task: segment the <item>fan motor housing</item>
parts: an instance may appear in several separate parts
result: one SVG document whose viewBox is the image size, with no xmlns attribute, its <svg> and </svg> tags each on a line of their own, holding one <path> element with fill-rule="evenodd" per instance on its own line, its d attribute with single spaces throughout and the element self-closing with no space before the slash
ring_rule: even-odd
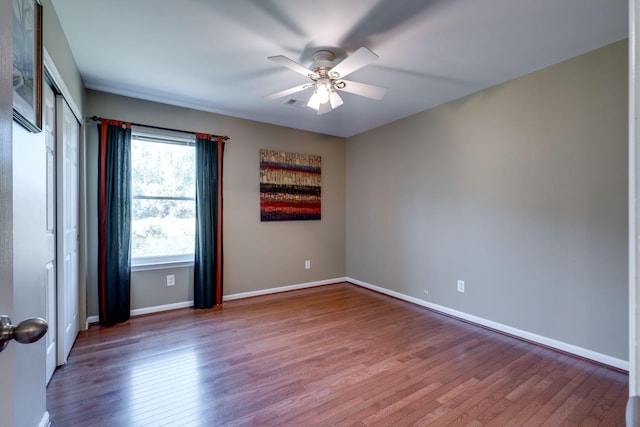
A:
<svg viewBox="0 0 640 427">
<path fill-rule="evenodd" d="M 334 62 L 335 56 L 331 51 L 325 50 L 320 50 L 315 52 L 313 56 L 314 61 L 310 68 L 320 75 L 326 75 L 329 70 L 334 66 Z"/>
</svg>

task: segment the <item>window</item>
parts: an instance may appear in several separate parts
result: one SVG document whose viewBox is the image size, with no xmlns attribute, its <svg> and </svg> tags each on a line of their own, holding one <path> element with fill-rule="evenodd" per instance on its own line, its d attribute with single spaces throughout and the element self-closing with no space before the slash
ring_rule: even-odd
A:
<svg viewBox="0 0 640 427">
<path fill-rule="evenodd" d="M 193 135 L 133 127 L 131 141 L 132 229 L 132 266 L 148 266 L 171 263 L 189 263 L 193 261 L 195 241 L 195 141 Z"/>
</svg>

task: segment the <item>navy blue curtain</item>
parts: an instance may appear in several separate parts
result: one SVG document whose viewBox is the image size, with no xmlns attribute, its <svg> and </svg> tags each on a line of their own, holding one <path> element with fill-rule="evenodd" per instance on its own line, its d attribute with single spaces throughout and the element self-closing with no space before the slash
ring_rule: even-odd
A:
<svg viewBox="0 0 640 427">
<path fill-rule="evenodd" d="M 99 278 L 98 282 L 99 292 L 99 318 L 101 324 L 110 325 L 128 320 L 130 316 L 130 276 L 131 196 L 131 133 L 130 124 L 104 119 L 98 128 L 100 136 L 99 155 L 99 257 L 98 268 Z"/>
<path fill-rule="evenodd" d="M 211 135 L 203 134 L 196 134 L 196 226 L 194 272 L 194 308 L 210 308 L 222 303 L 222 167 L 223 139 L 211 140 Z"/>
</svg>

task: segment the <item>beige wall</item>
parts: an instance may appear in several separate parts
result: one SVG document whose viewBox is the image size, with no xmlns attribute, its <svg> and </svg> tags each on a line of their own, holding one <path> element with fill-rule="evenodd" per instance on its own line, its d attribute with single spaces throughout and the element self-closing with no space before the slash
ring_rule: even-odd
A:
<svg viewBox="0 0 640 427">
<path fill-rule="evenodd" d="M 85 92 L 83 82 L 72 54 L 65 35 L 55 11 L 50 0 L 43 0 L 43 43 L 44 47 L 50 56 L 57 70 L 65 82 L 57 82 L 58 84 L 63 83 L 70 92 L 64 96 L 69 96 L 78 107 L 79 109 L 83 109 Z"/>
<path fill-rule="evenodd" d="M 627 361 L 627 42 L 620 42 L 347 140 L 347 276 L 429 302 Z M 466 280 L 466 293 L 456 292 L 456 280 Z"/>
<path fill-rule="evenodd" d="M 232 139 L 225 145 L 223 185 L 224 197 L 223 224 L 224 264 L 224 295 L 263 290 L 276 287 L 344 277 L 346 269 L 345 240 L 345 139 L 338 138 L 240 119 L 93 91 L 87 91 L 87 115 L 131 121 L 136 123 L 227 135 Z M 264 148 L 322 155 L 322 220 L 262 223 L 259 218 L 259 151 Z M 132 308 L 136 309 L 192 300 L 192 276 L 189 268 L 154 271 L 135 272 L 132 276 Z M 96 253 L 97 243 L 96 232 L 97 204 L 95 192 L 97 188 L 97 126 L 88 126 L 87 133 L 89 264 L 87 284 L 88 288 L 88 315 L 97 315 Z M 166 287 L 166 274 L 176 274 L 176 287 Z M 305 259 L 311 260 L 311 270 L 304 270 Z"/>
</svg>

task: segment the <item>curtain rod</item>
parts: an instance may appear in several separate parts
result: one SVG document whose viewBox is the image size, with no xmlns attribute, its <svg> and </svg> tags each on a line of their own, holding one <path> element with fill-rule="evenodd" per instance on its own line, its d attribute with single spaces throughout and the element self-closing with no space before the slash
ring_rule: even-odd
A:
<svg viewBox="0 0 640 427">
<path fill-rule="evenodd" d="M 155 126 L 130 122 L 126 122 L 134 126 L 138 126 L 151 128 L 168 131 L 182 132 L 186 133 L 195 134 L 197 132 L 187 131 L 172 128 Z M 101 122 L 102 118 L 95 116 L 90 117 L 90 119 L 96 122 Z M 222 136 L 223 141 L 227 141 L 231 138 L 227 136 Z M 214 138 L 218 138 L 220 135 L 210 135 Z"/>
</svg>

